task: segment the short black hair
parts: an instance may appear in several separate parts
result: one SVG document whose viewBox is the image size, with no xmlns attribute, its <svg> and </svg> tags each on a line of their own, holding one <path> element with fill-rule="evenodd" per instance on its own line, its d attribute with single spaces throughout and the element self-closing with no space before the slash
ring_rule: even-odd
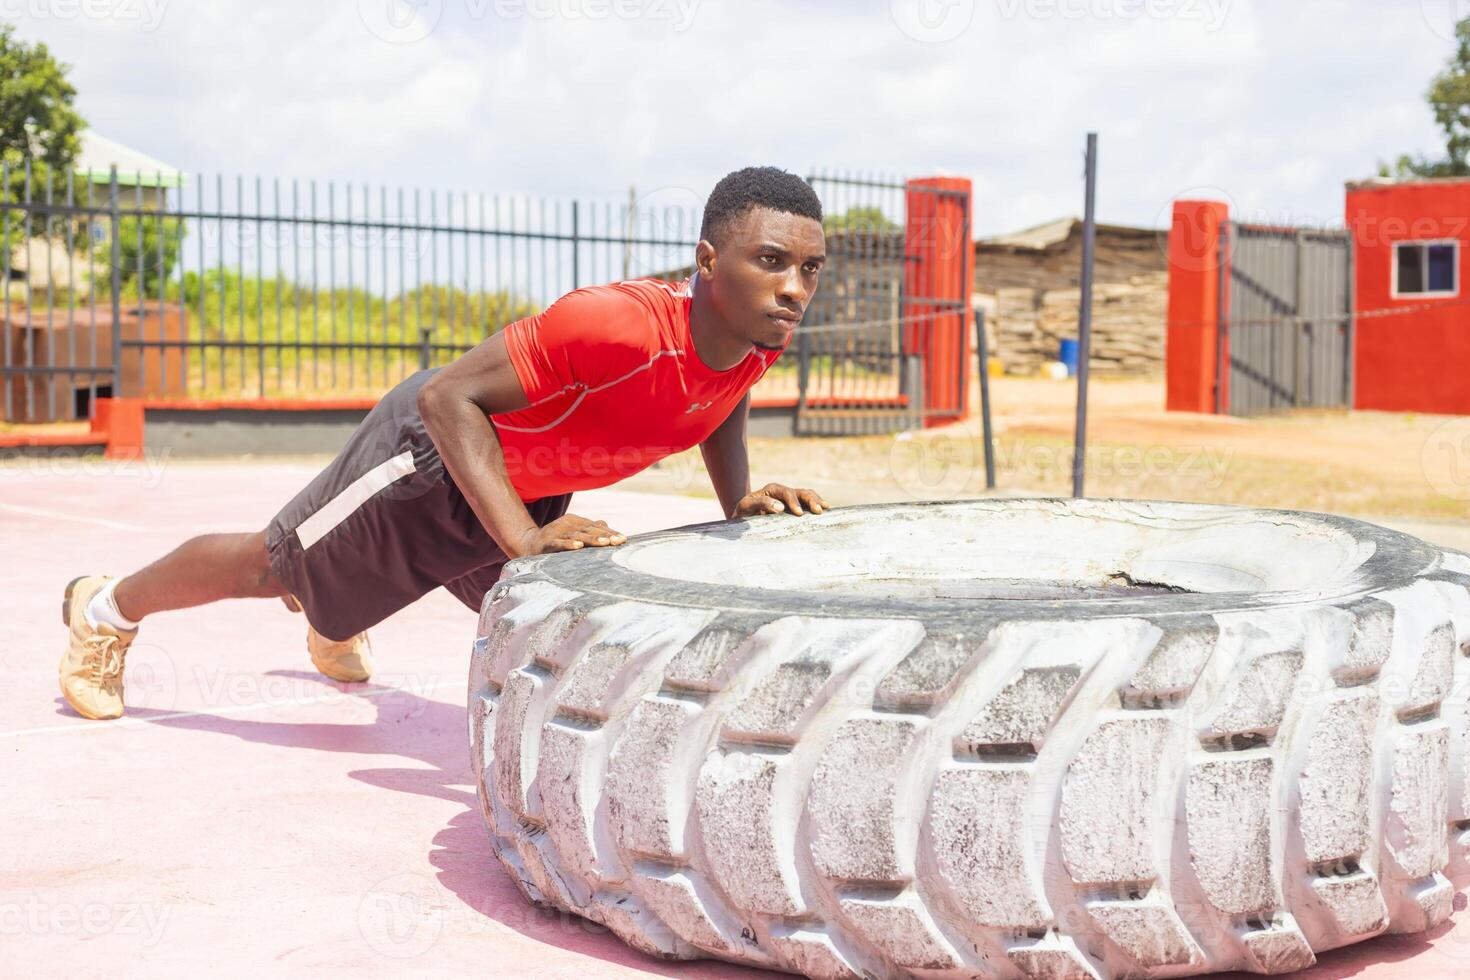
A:
<svg viewBox="0 0 1470 980">
<path fill-rule="evenodd" d="M 796 175 L 772 166 L 745 167 L 727 175 L 716 184 L 705 205 L 700 234 L 702 239 L 715 242 L 729 224 L 756 206 L 813 219 L 821 223 L 823 217 L 821 202 L 808 182 Z"/>
</svg>

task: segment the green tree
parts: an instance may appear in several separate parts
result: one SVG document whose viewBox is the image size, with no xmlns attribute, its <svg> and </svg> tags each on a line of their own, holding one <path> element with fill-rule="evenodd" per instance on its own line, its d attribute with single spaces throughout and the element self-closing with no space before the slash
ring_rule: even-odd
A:
<svg viewBox="0 0 1470 980">
<path fill-rule="evenodd" d="M 1444 133 L 1446 141 L 1446 156 L 1441 159 L 1432 159 L 1422 156 L 1401 155 L 1392 165 L 1380 163 L 1379 174 L 1386 177 L 1411 178 L 1458 177 L 1470 176 L 1470 16 L 1456 24 L 1457 49 L 1455 54 L 1442 72 L 1434 78 L 1426 96 L 1437 123 Z"/>
<path fill-rule="evenodd" d="M 900 230 L 900 226 L 888 218 L 878 206 L 853 206 L 841 215 L 827 215 L 823 223 L 825 232 L 857 232 L 876 233 L 895 232 Z"/>
<path fill-rule="evenodd" d="M 161 291 L 177 264 L 185 226 L 181 218 L 123 216 L 118 221 L 118 250 L 121 291 L 130 297 L 145 298 L 161 298 Z M 96 285 L 99 295 L 105 295 L 110 288 L 111 243 L 104 239 L 94 247 L 94 257 L 99 273 Z"/>
<path fill-rule="evenodd" d="M 86 124 L 73 106 L 77 91 L 65 77 L 70 67 L 55 60 L 44 44 L 28 44 L 15 37 L 13 24 L 0 25 L 0 160 L 8 170 L 8 177 L 0 186 L 0 201 L 18 202 L 28 193 L 33 200 L 45 200 L 48 190 L 55 201 L 65 201 L 68 186 L 80 194 L 80 179 L 72 173 L 80 148 L 79 134 Z M 29 238 L 64 236 L 66 218 L 7 210 L 0 214 L 0 244 L 13 256 Z M 85 241 L 89 232 L 85 221 L 75 221 L 71 239 Z"/>
<path fill-rule="evenodd" d="M 47 185 L 63 194 L 80 149 L 80 133 L 86 124 L 73 106 L 77 92 L 65 76 L 71 67 L 56 61 L 43 43 L 29 44 L 14 37 L 14 25 L 0 25 L 0 158 L 9 163 L 12 171 L 7 193 L 19 190 L 24 180 L 23 169 L 25 160 L 31 160 L 33 194 L 41 198 Z"/>
</svg>

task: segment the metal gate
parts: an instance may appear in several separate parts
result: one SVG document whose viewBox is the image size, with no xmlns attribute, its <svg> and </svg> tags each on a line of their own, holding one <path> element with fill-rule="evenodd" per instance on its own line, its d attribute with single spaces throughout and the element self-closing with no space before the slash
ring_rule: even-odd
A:
<svg viewBox="0 0 1470 980">
<path fill-rule="evenodd" d="M 1222 292 L 1216 364 L 1229 364 L 1225 385 L 1216 379 L 1216 410 L 1244 417 L 1294 407 L 1343 407 L 1351 404 L 1351 372 L 1353 340 L 1351 242 L 1348 231 L 1229 223 L 1222 227 L 1221 253 L 1229 267 L 1229 289 Z"/>
<path fill-rule="evenodd" d="M 816 173 L 807 179 L 823 200 L 827 258 L 820 285 L 791 349 L 781 361 L 795 360 L 796 413 L 794 430 L 797 435 L 886 433 L 964 417 L 970 296 L 969 193 L 940 186 L 928 187 L 921 182 Z"/>
<path fill-rule="evenodd" d="M 902 340 L 904 257 L 904 184 L 900 181 L 818 173 L 807 178 L 824 203 L 827 262 L 801 328 L 783 361 L 795 360 L 796 415 L 793 428 L 797 435 L 874 433 L 914 427 L 907 395 L 918 382 L 916 359 L 905 355 Z"/>
</svg>

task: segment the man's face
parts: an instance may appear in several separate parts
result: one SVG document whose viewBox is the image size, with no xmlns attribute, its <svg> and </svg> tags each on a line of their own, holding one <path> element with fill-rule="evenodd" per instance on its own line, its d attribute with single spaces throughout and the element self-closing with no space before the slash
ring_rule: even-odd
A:
<svg viewBox="0 0 1470 980">
<path fill-rule="evenodd" d="M 740 338 L 762 349 L 778 349 L 785 345 L 804 314 L 816 290 L 820 271 L 825 261 L 825 241 L 821 223 L 810 218 L 757 206 L 727 225 L 713 251 L 713 278 L 700 284 L 710 288 L 712 303 Z"/>
</svg>

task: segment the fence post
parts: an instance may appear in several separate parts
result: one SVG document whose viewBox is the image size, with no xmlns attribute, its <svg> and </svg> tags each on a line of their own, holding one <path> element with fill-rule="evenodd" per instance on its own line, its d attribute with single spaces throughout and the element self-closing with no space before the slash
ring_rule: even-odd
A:
<svg viewBox="0 0 1470 980">
<path fill-rule="evenodd" d="M 1227 302 L 1230 285 L 1228 276 L 1231 223 L 1223 220 L 1219 227 L 1217 248 L 1220 261 L 1217 274 L 1216 303 L 1215 307 L 1216 343 L 1214 366 L 1214 413 L 1221 416 L 1227 412 L 1228 375 L 1229 371 L 1228 346 L 1229 323 Z"/>
<path fill-rule="evenodd" d="M 624 239 L 623 246 L 621 279 L 626 280 L 630 278 L 633 250 L 633 241 L 636 236 L 637 224 L 637 195 L 635 186 L 630 186 L 628 190 L 626 212 L 624 216 Z"/>
<path fill-rule="evenodd" d="M 120 219 L 119 191 L 117 166 L 111 165 L 109 178 L 110 264 L 110 278 L 112 373 L 111 393 L 113 398 L 123 397 L 121 381 L 122 340 L 121 336 Z"/>
<path fill-rule="evenodd" d="M 1214 392 L 1217 381 L 1225 388 L 1224 404 L 1229 402 L 1228 375 L 1216 361 L 1221 299 L 1219 291 L 1227 288 L 1230 268 L 1220 250 L 1220 227 L 1230 219 L 1227 205 L 1213 201 L 1179 200 L 1174 203 L 1168 242 L 1168 271 L 1169 275 L 1166 352 L 1166 406 L 1167 410 L 1211 413 L 1215 403 Z"/>
<path fill-rule="evenodd" d="M 1097 133 L 1087 133 L 1085 171 L 1085 203 L 1081 263 L 1076 418 L 1072 481 L 1073 497 L 1083 497 L 1084 491 L 1088 384 L 1090 360 L 1092 298 L 1096 233 L 1095 212 L 1097 153 Z"/>
<path fill-rule="evenodd" d="M 925 409 L 926 401 L 924 381 L 924 359 L 918 354 L 902 354 L 904 385 L 908 399 L 908 409 L 911 421 L 909 426 L 915 429 L 924 428 L 926 415 Z"/>
<path fill-rule="evenodd" d="M 794 429 L 797 436 L 803 434 L 802 425 L 807 406 L 808 392 L 810 377 L 811 345 L 811 334 L 805 330 L 800 330 L 797 335 L 798 379 L 798 387 Z"/>
<path fill-rule="evenodd" d="M 579 203 L 574 199 L 571 203 L 571 235 L 572 255 L 571 259 L 572 279 L 572 290 L 578 289 L 580 285 L 579 262 Z"/>
<path fill-rule="evenodd" d="M 1355 408 L 1355 379 L 1356 361 L 1355 338 L 1355 292 L 1356 234 L 1350 226 L 1345 246 L 1346 254 L 1344 284 L 1344 303 L 1345 317 L 1343 325 L 1344 365 L 1343 392 L 1343 405 L 1350 410 Z"/>
<path fill-rule="evenodd" d="M 9 202 L 11 177 L 8 160 L 0 160 L 0 256 L 0 267 L 3 271 L 3 276 L 0 280 L 0 301 L 3 305 L 4 328 L 0 338 L 0 387 L 4 393 L 3 413 L 0 413 L 0 421 L 11 421 L 13 417 L 12 390 L 16 375 L 11 372 L 11 353 L 13 338 L 10 286 L 11 282 L 10 213 Z"/>
<path fill-rule="evenodd" d="M 983 447 L 987 491 L 996 489 L 996 480 L 990 399 L 988 360 L 988 345 L 986 336 L 985 313 L 984 308 L 975 308 L 974 313 L 977 357 L 979 368 L 979 380 Z"/>
<path fill-rule="evenodd" d="M 1303 405 L 1304 391 L 1311 386 L 1312 353 L 1311 348 L 1312 331 L 1310 323 L 1304 315 L 1302 307 L 1304 295 L 1305 277 L 1304 261 L 1306 252 L 1303 240 L 1304 231 L 1298 227 L 1293 237 L 1294 282 L 1293 287 L 1293 408 Z M 1304 358 L 1303 353 L 1304 345 L 1308 349 Z"/>
</svg>

